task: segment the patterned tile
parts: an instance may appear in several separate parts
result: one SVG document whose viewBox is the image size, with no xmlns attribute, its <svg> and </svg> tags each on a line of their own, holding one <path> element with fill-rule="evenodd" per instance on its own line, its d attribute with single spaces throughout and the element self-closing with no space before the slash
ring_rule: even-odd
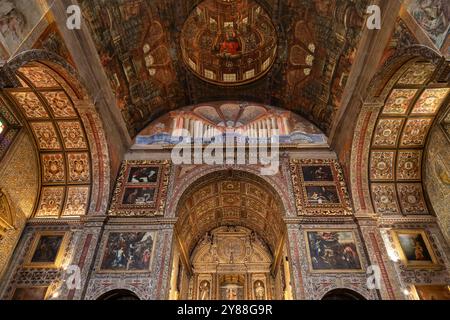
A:
<svg viewBox="0 0 450 320">
<path fill-rule="evenodd" d="M 397 84 L 418 85 L 423 84 L 429 80 L 435 69 L 434 65 L 430 63 L 416 63 L 411 66 L 402 76 L 399 80 Z"/>
<path fill-rule="evenodd" d="M 41 154 L 42 173 L 43 171 L 42 178 L 44 183 L 58 183 L 65 182 L 65 165 L 64 158 L 63 154 L 58 153 L 56 154 Z"/>
<path fill-rule="evenodd" d="M 428 89 L 424 91 L 416 103 L 412 111 L 412 114 L 434 114 L 438 111 L 450 90 L 449 88 L 441 88 L 437 89 Z"/>
<path fill-rule="evenodd" d="M 419 183 L 405 183 L 403 184 L 398 184 L 397 187 L 401 205 L 403 209 L 403 213 L 408 214 L 429 214 L 424 200 L 422 189 L 422 185 Z"/>
<path fill-rule="evenodd" d="M 416 89 L 393 89 L 387 101 L 383 110 L 383 114 L 397 114 L 402 115 L 406 114 L 412 101 L 416 94 L 418 90 Z"/>
<path fill-rule="evenodd" d="M 53 78 L 46 72 L 45 72 L 43 68 L 39 67 L 24 67 L 19 70 L 24 76 L 30 80 L 33 85 L 37 88 L 44 88 L 59 87 L 60 85 L 56 82 L 54 78 Z"/>
<path fill-rule="evenodd" d="M 32 122 L 31 127 L 34 134 L 38 143 L 39 149 L 54 150 L 60 150 L 61 148 L 60 142 L 57 135 L 55 128 L 51 122 Z"/>
<path fill-rule="evenodd" d="M 34 92 L 13 92 L 11 94 L 27 118 L 32 119 L 42 119 L 49 118 L 49 116 L 43 105 Z"/>
<path fill-rule="evenodd" d="M 370 170 L 370 175 L 371 179 L 376 180 L 392 180 L 394 177 L 394 163 L 395 151 L 374 151 L 371 153 Z"/>
<path fill-rule="evenodd" d="M 68 173 L 69 182 L 86 183 L 90 182 L 90 164 L 89 157 L 88 153 L 68 153 L 67 156 L 69 175 Z"/>
<path fill-rule="evenodd" d="M 397 166 L 397 179 L 404 180 L 416 180 L 421 179 L 421 168 L 422 150 L 406 150 L 404 151 L 399 151 L 398 155 Z"/>
<path fill-rule="evenodd" d="M 83 149 L 87 148 L 87 144 L 80 122 L 76 121 L 59 121 L 58 123 L 61 133 L 65 148 L 70 149 Z"/>
<path fill-rule="evenodd" d="M 63 216 L 81 216 L 86 214 L 88 204 L 89 194 L 89 186 L 73 186 L 68 188 L 67 199 L 62 215 Z"/>
<path fill-rule="evenodd" d="M 43 187 L 41 191 L 41 196 L 40 200 L 39 205 L 36 212 L 36 217 L 58 217 L 61 210 L 64 197 L 64 187 Z"/>
<path fill-rule="evenodd" d="M 402 128 L 403 119 L 390 118 L 388 119 L 380 119 L 375 129 L 373 146 L 378 147 L 392 147 L 396 146 L 397 142 L 400 132 L 401 126 Z"/>
<path fill-rule="evenodd" d="M 401 139 L 401 146 L 405 147 L 412 146 L 423 146 L 430 127 L 433 119 L 429 118 L 422 118 L 418 119 L 412 118 L 413 119 L 408 119 L 404 128 L 403 133 Z"/>
<path fill-rule="evenodd" d="M 64 118 L 77 117 L 77 114 L 70 100 L 66 94 L 62 91 L 57 91 L 55 92 L 43 92 L 41 93 L 47 101 L 55 118 Z"/>
<path fill-rule="evenodd" d="M 385 184 L 373 183 L 371 186 L 373 200 L 376 212 L 383 215 L 387 215 L 398 214 L 400 213 L 400 209 L 397 201 L 397 197 L 395 188 L 395 184 Z"/>
</svg>

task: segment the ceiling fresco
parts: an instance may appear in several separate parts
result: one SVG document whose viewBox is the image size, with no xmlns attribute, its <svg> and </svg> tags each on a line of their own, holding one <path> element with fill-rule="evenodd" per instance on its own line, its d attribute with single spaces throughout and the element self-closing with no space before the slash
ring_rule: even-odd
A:
<svg viewBox="0 0 450 320">
<path fill-rule="evenodd" d="M 360 37 L 367 1 L 307 0 L 294 1 L 252 0 L 230 0 L 223 4 L 240 9 L 230 12 L 218 12 L 215 0 L 203 2 L 191 0 L 136 0 L 130 1 L 110 0 L 106 6 L 103 0 L 81 0 L 83 13 L 89 22 L 91 32 L 99 54 L 131 136 L 135 137 L 137 133 L 153 120 L 167 112 L 188 105 L 221 100 L 243 100 L 263 103 L 287 109 L 302 115 L 327 133 L 340 106 L 341 99 Z M 233 59 L 241 59 L 248 56 L 246 67 L 233 63 Z M 231 83 L 243 85 L 237 86 L 225 86 Z M 277 50 L 276 59 L 271 55 Z"/>
<path fill-rule="evenodd" d="M 207 81 L 224 85 L 235 85 L 250 82 L 266 73 L 276 59 L 277 47 L 277 37 L 275 28 L 270 18 L 261 6 L 251 0 L 228 1 L 218 0 L 206 0 L 198 5 L 186 21 L 181 34 L 181 47 L 184 61 L 195 74 Z"/>
<path fill-rule="evenodd" d="M 277 135 L 281 144 L 310 145 L 327 145 L 327 138 L 317 127 L 300 116 L 288 111 L 273 107 L 257 104 L 229 101 L 195 105 L 170 112 L 155 121 L 139 133 L 136 139 L 136 145 L 169 144 L 176 144 L 181 141 L 187 142 L 186 137 L 190 137 L 189 142 L 195 141 L 210 142 L 226 136 L 235 136 L 242 142 L 263 140 Z"/>
</svg>

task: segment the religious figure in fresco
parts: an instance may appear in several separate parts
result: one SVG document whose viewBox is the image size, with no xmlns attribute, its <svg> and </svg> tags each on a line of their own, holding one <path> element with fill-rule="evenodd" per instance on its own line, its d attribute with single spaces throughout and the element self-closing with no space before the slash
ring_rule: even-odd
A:
<svg viewBox="0 0 450 320">
<path fill-rule="evenodd" d="M 444 42 L 449 29 L 449 19 L 450 13 L 448 9 L 448 4 L 446 0 L 413 0 L 409 8 L 409 10 L 419 24 L 428 34 L 435 43 L 438 48 L 440 48 Z"/>
<path fill-rule="evenodd" d="M 234 31 L 227 31 L 225 35 L 225 39 L 220 45 L 220 47 L 219 51 L 220 55 L 229 56 L 235 56 L 241 53 L 241 46 L 237 37 L 236 31 L 232 30 Z"/>
</svg>

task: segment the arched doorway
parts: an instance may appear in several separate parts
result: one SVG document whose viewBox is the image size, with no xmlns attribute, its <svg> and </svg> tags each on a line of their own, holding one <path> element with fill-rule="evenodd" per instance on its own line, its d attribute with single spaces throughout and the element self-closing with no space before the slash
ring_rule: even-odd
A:
<svg viewBox="0 0 450 320">
<path fill-rule="evenodd" d="M 334 289 L 325 294 L 322 300 L 366 300 L 363 296 L 356 292 L 352 290 L 348 289 Z"/>
<path fill-rule="evenodd" d="M 107 301 L 107 300 L 111 301 L 130 300 L 140 300 L 138 296 L 132 292 L 128 290 L 122 289 L 116 289 L 118 290 L 114 290 L 107 292 L 98 298 L 97 300 L 103 300 Z"/>
<path fill-rule="evenodd" d="M 289 276 L 289 267 L 284 263 L 286 254 L 285 245 L 286 226 L 283 220 L 284 210 L 279 196 L 265 180 L 246 172 L 230 170 L 211 173 L 196 181 L 182 196 L 177 207 L 178 220 L 175 229 L 176 246 L 174 254 L 171 287 L 171 298 L 209 300 L 255 300 L 280 299 L 284 298 Z"/>
</svg>

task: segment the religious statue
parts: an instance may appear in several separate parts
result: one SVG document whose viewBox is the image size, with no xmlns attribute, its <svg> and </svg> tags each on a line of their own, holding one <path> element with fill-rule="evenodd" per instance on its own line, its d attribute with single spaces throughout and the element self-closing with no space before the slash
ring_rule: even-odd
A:
<svg viewBox="0 0 450 320">
<path fill-rule="evenodd" d="M 200 300 L 210 300 L 210 282 L 205 280 L 200 283 L 200 294 L 199 296 Z"/>
<path fill-rule="evenodd" d="M 227 300 L 238 300 L 237 296 L 238 298 L 237 288 L 230 288 L 232 287 L 226 289 L 228 290 L 226 291 L 227 295 Z"/>
<path fill-rule="evenodd" d="M 258 300 L 265 300 L 265 288 L 263 283 L 261 282 L 263 281 L 258 280 L 257 282 L 256 280 L 254 287 L 254 291 L 255 299 Z"/>
</svg>

